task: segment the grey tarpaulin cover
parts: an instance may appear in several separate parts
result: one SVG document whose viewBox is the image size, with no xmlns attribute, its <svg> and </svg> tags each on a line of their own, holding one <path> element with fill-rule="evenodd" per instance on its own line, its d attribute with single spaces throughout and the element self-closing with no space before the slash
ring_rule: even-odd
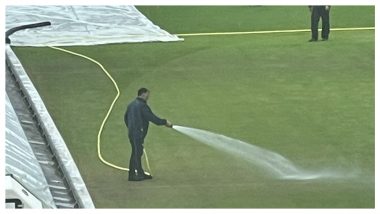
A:
<svg viewBox="0 0 380 214">
<path fill-rule="evenodd" d="M 63 46 L 86 45 L 91 45 L 113 43 L 140 42 L 161 41 L 181 41 L 182 39 L 165 31 L 156 26 L 133 6 L 101 6 L 97 5 L 89 6 L 70 6 L 66 5 L 62 6 L 54 6 L 50 5 L 38 6 L 29 5 L 27 6 L 6 6 L 6 30 L 22 25 L 45 21 L 49 21 L 53 24 L 51 26 L 22 30 L 13 34 L 10 38 L 13 46 Z"/>
<path fill-rule="evenodd" d="M 94 206 L 85 184 L 73 159 L 63 139 L 53 121 L 36 89 L 24 69 L 19 60 L 9 45 L 6 45 L 6 56 L 7 64 L 12 71 L 20 85 L 20 87 L 31 106 L 32 109 L 37 119 L 40 123 L 40 126 L 50 144 L 50 148 L 55 155 L 58 162 L 68 181 L 72 191 L 82 208 L 93 208 Z"/>
<path fill-rule="evenodd" d="M 6 109 L 5 146 L 5 166 L 6 174 L 10 174 L 22 185 L 44 204 L 45 207 L 56 208 L 46 180 L 39 164 L 28 142 L 17 116 L 7 95 L 6 96 Z"/>
</svg>

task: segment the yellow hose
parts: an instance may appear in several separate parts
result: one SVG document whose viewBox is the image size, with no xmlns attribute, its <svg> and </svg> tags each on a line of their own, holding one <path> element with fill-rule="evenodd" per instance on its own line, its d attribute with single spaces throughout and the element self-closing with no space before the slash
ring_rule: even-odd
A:
<svg viewBox="0 0 380 214">
<path fill-rule="evenodd" d="M 126 171 L 130 171 L 129 170 L 128 168 L 119 166 L 112 163 L 106 160 L 102 157 L 101 150 L 101 135 L 103 131 L 104 126 L 108 119 L 110 114 L 113 110 L 114 106 L 120 95 L 120 91 L 117 84 L 113 78 L 109 73 L 104 67 L 103 65 L 94 59 L 91 58 L 82 54 L 81 54 L 61 48 L 57 47 L 49 46 L 47 47 L 60 51 L 86 59 L 94 63 L 99 66 L 102 70 L 112 82 L 117 92 L 117 93 L 109 108 L 105 117 L 103 120 L 98 132 L 97 139 L 97 148 L 98 158 L 105 164 L 113 168 Z M 147 154 L 144 148 L 144 154 L 146 162 L 147 167 L 149 171 L 144 173 L 151 175 L 151 171 L 149 162 Z"/>
</svg>

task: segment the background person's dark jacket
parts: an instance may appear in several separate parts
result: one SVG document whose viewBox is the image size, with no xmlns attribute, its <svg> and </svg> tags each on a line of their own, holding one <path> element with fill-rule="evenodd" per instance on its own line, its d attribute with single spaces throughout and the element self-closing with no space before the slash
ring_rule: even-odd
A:
<svg viewBox="0 0 380 214">
<path fill-rule="evenodd" d="M 150 121 L 157 125 L 165 125 L 168 121 L 160 118 L 155 115 L 147 104 L 146 101 L 138 97 L 128 105 L 127 110 L 124 116 L 125 123 L 128 128 L 128 136 L 136 140 L 143 140 L 147 134 Z"/>
</svg>

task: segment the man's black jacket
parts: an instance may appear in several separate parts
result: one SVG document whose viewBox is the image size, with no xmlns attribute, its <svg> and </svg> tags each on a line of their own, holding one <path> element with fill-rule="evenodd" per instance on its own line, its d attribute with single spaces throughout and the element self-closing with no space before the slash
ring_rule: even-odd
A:
<svg viewBox="0 0 380 214">
<path fill-rule="evenodd" d="M 129 137 L 135 140 L 143 140 L 147 134 L 150 121 L 157 125 L 166 125 L 167 121 L 156 116 L 149 107 L 144 99 L 138 97 L 128 105 L 127 110 L 124 116 L 125 123 L 128 128 L 129 132 Z"/>
</svg>

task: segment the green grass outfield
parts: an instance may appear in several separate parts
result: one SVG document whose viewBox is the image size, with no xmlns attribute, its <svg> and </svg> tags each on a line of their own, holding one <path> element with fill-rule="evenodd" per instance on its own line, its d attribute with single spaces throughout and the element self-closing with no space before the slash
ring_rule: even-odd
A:
<svg viewBox="0 0 380 214">
<path fill-rule="evenodd" d="M 46 48 L 15 48 L 17 53 L 39 92 L 66 142 L 77 164 L 97 207 L 250 207 L 254 208 L 271 207 L 374 207 L 374 30 L 362 31 L 332 32 L 330 42 L 307 43 L 310 33 L 187 37 L 184 42 L 106 45 L 68 48 L 99 60 L 110 72 L 116 80 L 121 90 L 121 96 L 104 130 L 102 150 L 105 159 L 126 167 L 129 161 L 130 149 L 123 117 L 127 103 L 134 99 L 137 88 L 144 86 L 152 90 L 150 105 L 157 114 L 177 124 L 209 130 L 248 142 L 279 153 L 301 166 L 310 169 L 324 168 L 361 170 L 361 176 L 351 179 L 292 181 L 275 180 L 253 165 L 208 147 L 170 129 L 152 125 L 146 143 L 154 178 L 150 181 L 131 183 L 127 181 L 127 173 L 110 168 L 99 162 L 96 151 L 96 138 L 99 127 L 115 94 L 112 84 L 97 66 L 83 59 Z M 185 33 L 258 30 L 299 29 L 309 28 L 309 13 L 307 7 L 263 7 L 139 7 L 152 21 L 172 33 Z M 374 7 L 333 7 L 331 13 L 332 27 L 374 27 Z"/>
</svg>

